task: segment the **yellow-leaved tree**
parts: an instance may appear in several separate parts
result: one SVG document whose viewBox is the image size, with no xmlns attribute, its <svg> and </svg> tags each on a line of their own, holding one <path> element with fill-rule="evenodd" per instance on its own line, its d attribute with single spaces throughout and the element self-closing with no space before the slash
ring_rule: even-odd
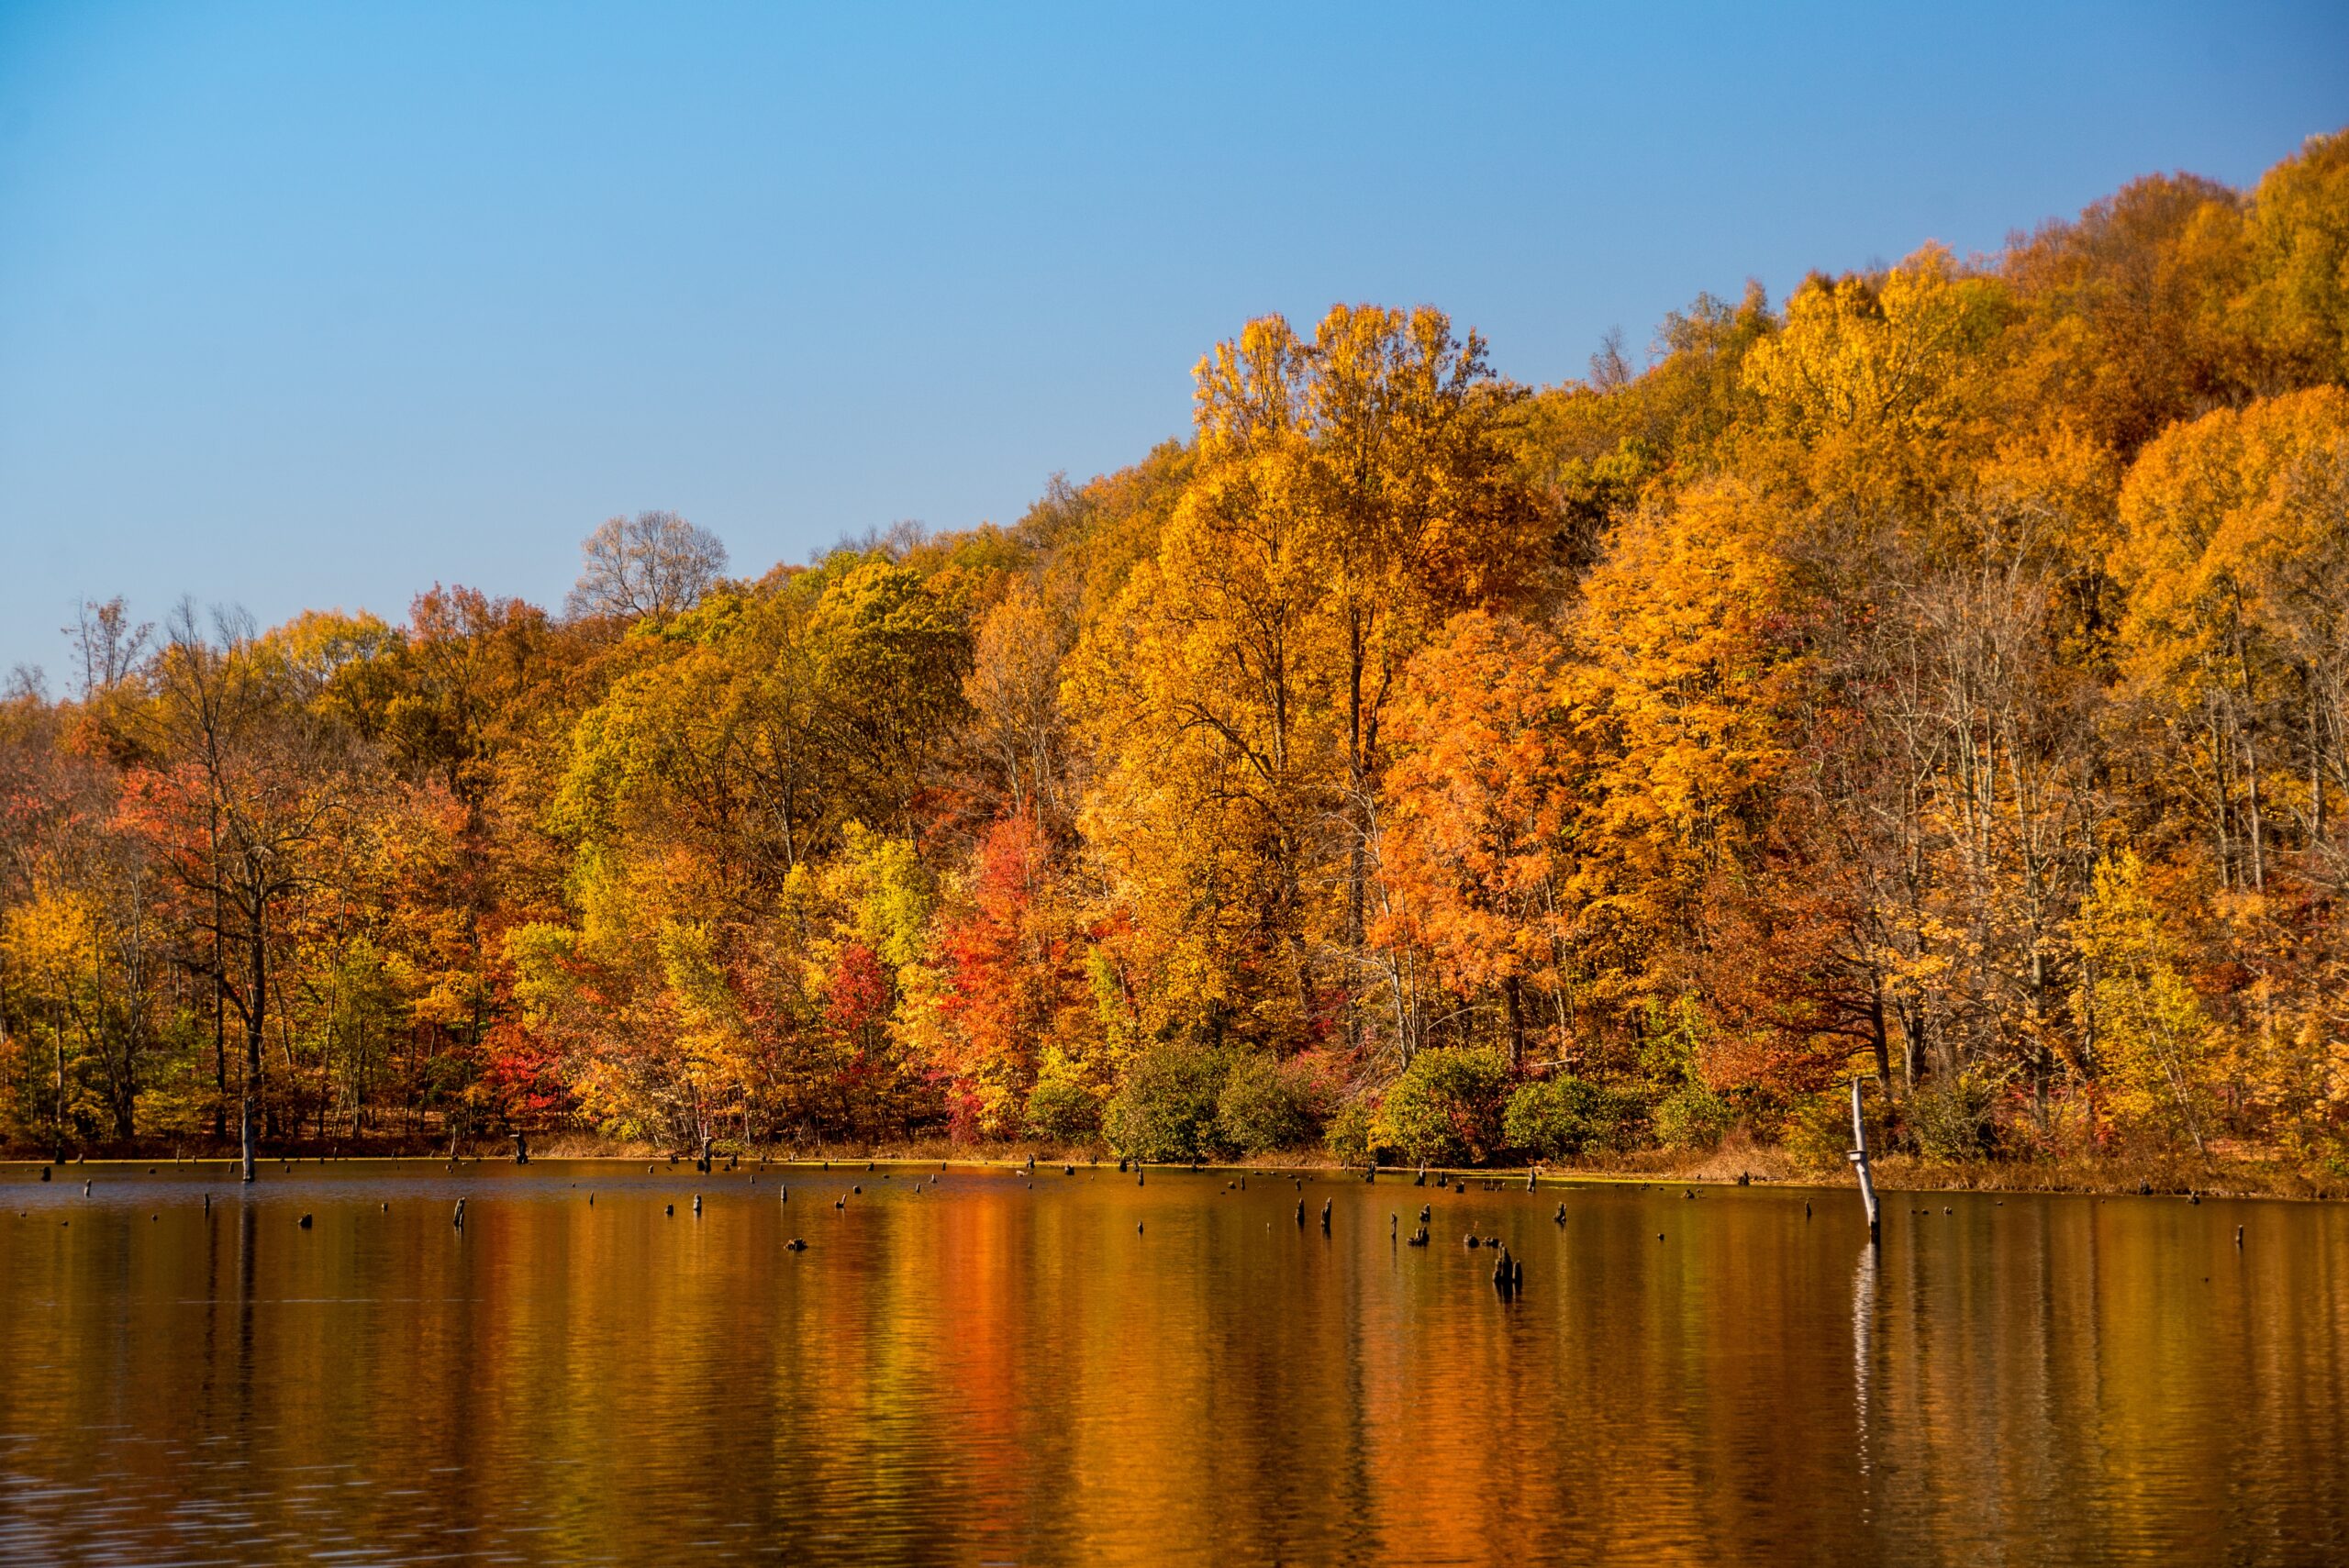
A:
<svg viewBox="0 0 2349 1568">
<path fill-rule="evenodd" d="M 2173 752 L 2194 770 L 2180 794 L 2199 800 L 2221 884 L 2265 891 L 2278 839 L 2293 840 L 2321 875 L 2340 886 L 2339 815 L 2328 803 L 2349 785 L 2343 749 L 2349 669 L 2349 393 L 2325 386 L 2215 412 L 2169 431 L 2147 447 L 2123 484 L 2121 536 L 2110 565 L 2128 595 L 2122 635 L 2132 671 L 2173 737 Z"/>
<path fill-rule="evenodd" d="M 2115 1118 L 2131 1133 L 2189 1142 L 2198 1154 L 2206 1154 L 2214 1112 L 2213 1081 L 2218 1036 L 2199 998 L 2177 967 L 2176 948 L 2155 908 L 2144 867 L 2134 853 L 2125 852 L 2101 860 L 2073 927 L 2083 963 L 2077 1010 Z"/>
<path fill-rule="evenodd" d="M 1744 360 L 1744 382 L 1763 398 L 1762 442 L 1753 450 L 1757 468 L 1771 466 L 1770 440 L 1792 442 L 1794 471 L 1810 495 L 1857 509 L 1864 524 L 1930 498 L 1949 488 L 1964 460 L 1988 440 L 1980 361 L 1994 347 L 2009 306 L 2003 283 L 1963 270 L 1945 250 L 1931 246 L 1879 277 L 1813 278 L 1795 291 L 1780 332 L 1755 344 Z"/>
<path fill-rule="evenodd" d="M 1543 563 L 1540 515 L 1503 439 L 1516 399 L 1491 377 L 1478 337 L 1457 338 L 1441 312 L 1339 306 L 1308 343 L 1277 316 L 1253 322 L 1197 367 L 1197 462 L 1153 560 L 1142 562 L 1076 651 L 1064 696 L 1098 762 L 1083 824 L 1103 869 L 1149 939 L 1154 1031 L 1249 1041 L 1289 1051 L 1338 1029 L 1358 1040 L 1370 1015 L 1355 1004 L 1369 977 L 1364 959 L 1387 715 L 1405 663 L 1452 612 L 1524 593 Z"/>
</svg>

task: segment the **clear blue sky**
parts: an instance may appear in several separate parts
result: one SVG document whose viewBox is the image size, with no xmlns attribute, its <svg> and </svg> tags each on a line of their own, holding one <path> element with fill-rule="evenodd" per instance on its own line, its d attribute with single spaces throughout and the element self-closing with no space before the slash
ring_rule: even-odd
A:
<svg viewBox="0 0 2349 1568">
<path fill-rule="evenodd" d="M 2152 171 L 2184 168 L 2244 184 L 2310 134 L 2349 124 L 2349 6 L 2254 5 L 1776 7 L 1084 6 L 990 17 L 983 7 L 0 4 L 0 667 L 37 661 L 61 684 L 75 602 L 122 592 L 150 619 L 184 592 L 278 619 L 304 606 L 366 607 L 395 618 L 435 579 L 559 603 L 584 533 L 611 512 L 669 506 L 722 535 L 745 571 L 903 517 L 941 528 L 1015 517 L 1055 470 L 1085 478 L 1186 428 L 1189 366 L 1254 313 L 1314 317 L 1335 299 L 1435 303 L 1488 333 L 1501 371 L 1531 383 L 1575 376 L 1611 325 L 1639 346 L 1665 310 L 1756 276 L 1779 295 L 1806 271 L 1898 258 L 1928 239 L 1975 250 Z"/>
</svg>

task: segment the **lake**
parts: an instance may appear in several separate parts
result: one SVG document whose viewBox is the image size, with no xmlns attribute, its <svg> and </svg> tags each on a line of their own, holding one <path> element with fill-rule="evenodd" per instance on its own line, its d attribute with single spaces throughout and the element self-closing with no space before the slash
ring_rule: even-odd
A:
<svg viewBox="0 0 2349 1568">
<path fill-rule="evenodd" d="M 2349 1561 L 2349 1208 L 2268 1202 L 1887 1193 L 1881 1250 L 1873 1250 L 1853 1190 L 1545 1184 L 1540 1192 L 1250 1174 L 1102 1169 L 774 1168 L 760 1173 L 545 1161 L 530 1166 L 361 1162 L 276 1167 L 242 1191 L 224 1166 L 0 1166 L 0 1562 L 476 1562 L 1446 1563 Z M 1507 1241 L 1525 1284 L 1504 1296 L 1469 1232 Z M 1427 1203 L 1432 1243 L 1405 1244 Z"/>
</svg>

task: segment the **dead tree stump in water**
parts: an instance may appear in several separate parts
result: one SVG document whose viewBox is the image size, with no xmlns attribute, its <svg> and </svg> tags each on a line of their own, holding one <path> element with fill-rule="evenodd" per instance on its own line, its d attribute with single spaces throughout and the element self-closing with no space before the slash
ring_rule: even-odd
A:
<svg viewBox="0 0 2349 1568">
<path fill-rule="evenodd" d="M 1848 1157 L 1855 1168 L 1868 1223 L 1871 1244 L 1880 1244 L 1880 1215 L 1877 1197 L 1873 1188 L 1862 1108 L 1862 1093 L 1865 1078 L 1854 1077 L 1851 1088 L 1852 1115 L 1854 1135 L 1854 1147 Z"/>
</svg>

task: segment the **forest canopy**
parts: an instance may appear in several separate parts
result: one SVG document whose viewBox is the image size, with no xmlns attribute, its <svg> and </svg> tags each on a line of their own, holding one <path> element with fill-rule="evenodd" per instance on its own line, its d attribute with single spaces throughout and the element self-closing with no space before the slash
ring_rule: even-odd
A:
<svg viewBox="0 0 2349 1568">
<path fill-rule="evenodd" d="M 2349 1167 L 2349 133 L 2315 139 L 2249 189 L 2156 175 L 1979 258 L 1929 246 L 1892 266 L 1696 302 L 1667 318 L 1640 366 L 1610 340 L 1583 381 L 1527 388 L 1496 374 L 1484 339 L 1435 308 L 1340 305 L 1316 324 L 1252 320 L 1197 364 L 1194 428 L 1119 472 L 1048 491 L 1012 526 L 872 538 L 740 578 L 715 536 L 663 510 L 604 522 L 562 611 L 436 584 L 404 618 L 310 612 L 275 628 L 185 605 L 152 628 L 115 600 L 84 607 L 61 695 L 21 676 L 0 705 L 0 1137 L 44 1151 L 227 1141 L 248 1102 L 269 1141 L 349 1147 L 572 1131 L 682 1147 L 1037 1139 L 1161 1160 L 1319 1145 L 1351 1160 L 1542 1160 L 1742 1137 L 1830 1155 L 1849 1078 L 1882 1086 L 1893 1139 L 1933 1159 L 2248 1147 L 2343 1173 Z"/>
</svg>

